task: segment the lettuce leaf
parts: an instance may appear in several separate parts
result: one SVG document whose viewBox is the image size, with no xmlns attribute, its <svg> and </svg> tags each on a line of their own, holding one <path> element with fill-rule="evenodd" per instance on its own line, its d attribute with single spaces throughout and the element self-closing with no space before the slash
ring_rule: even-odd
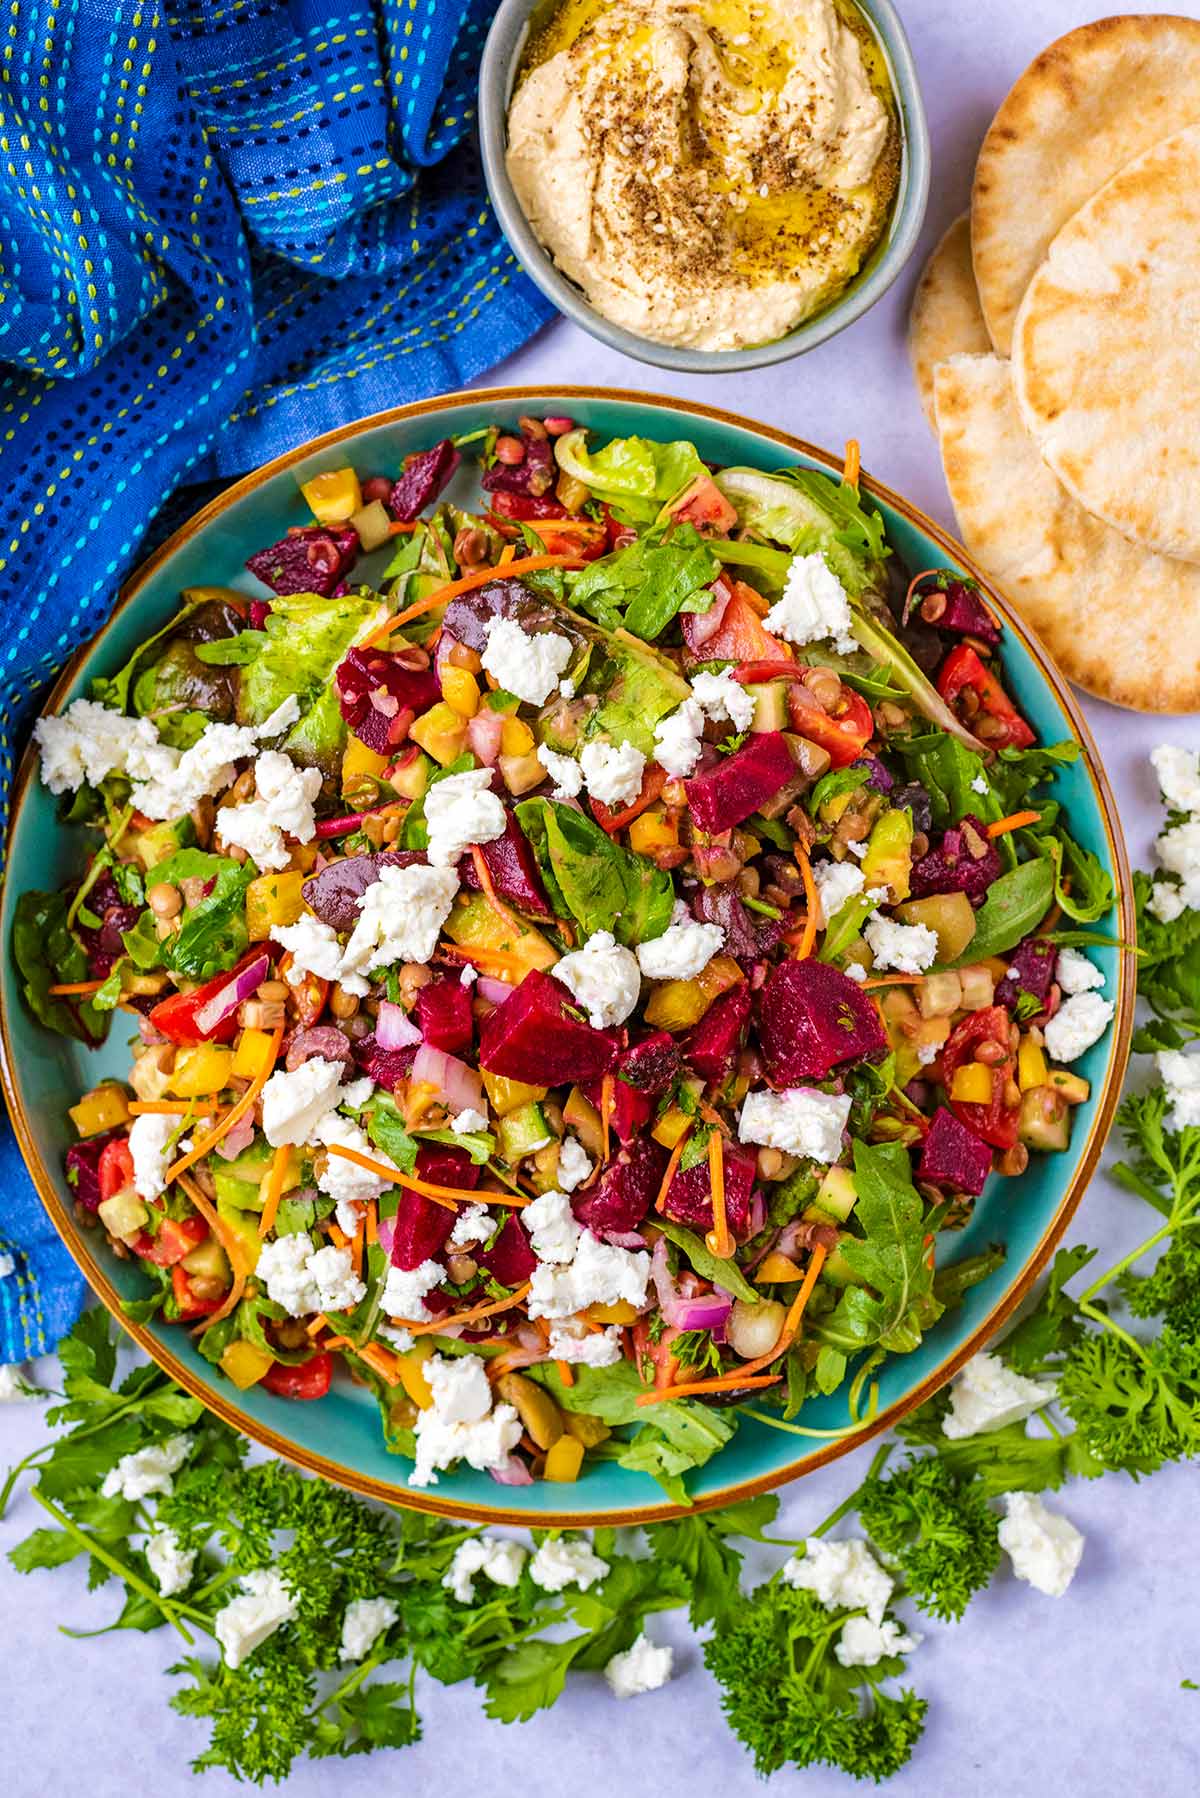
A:
<svg viewBox="0 0 1200 1798">
<path fill-rule="evenodd" d="M 797 554 L 821 552 L 851 598 L 883 589 L 883 563 L 888 553 L 880 514 L 866 509 L 857 490 L 816 471 L 800 468 L 785 469 L 770 475 L 748 468 L 729 468 L 717 475 L 716 485 L 737 510 L 740 526 Z"/>
<path fill-rule="evenodd" d="M 586 937 L 603 930 L 611 931 L 619 943 L 630 946 L 661 935 L 669 926 L 674 906 L 674 888 L 670 874 L 612 841 L 600 827 L 571 806 L 542 798 L 521 801 L 515 809 L 518 821 L 533 848 L 551 900 L 559 914 L 576 920 Z"/>
<path fill-rule="evenodd" d="M 608 502 L 634 522 L 650 524 L 666 504 L 706 470 L 693 444 L 685 440 L 663 443 L 636 436 L 614 439 L 602 449 L 590 452 L 586 446 L 586 432 L 580 428 L 556 440 L 555 453 L 559 468 L 586 486 L 596 498 Z"/>
</svg>

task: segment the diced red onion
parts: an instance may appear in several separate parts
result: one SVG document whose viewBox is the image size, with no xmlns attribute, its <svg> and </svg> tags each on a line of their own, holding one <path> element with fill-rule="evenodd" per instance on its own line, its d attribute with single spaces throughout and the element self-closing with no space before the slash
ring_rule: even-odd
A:
<svg viewBox="0 0 1200 1798">
<path fill-rule="evenodd" d="M 251 998 L 270 971 L 270 956 L 264 952 L 226 984 L 195 1015 L 195 1025 L 199 1035 L 208 1036 L 244 1002 Z"/>
<path fill-rule="evenodd" d="M 346 835 L 358 829 L 365 819 L 379 812 L 394 808 L 396 801 L 391 800 L 355 813 L 318 821 L 315 828 L 315 838 L 320 839 L 328 839 Z"/>
<path fill-rule="evenodd" d="M 603 1240 L 607 1243 L 621 1248 L 635 1250 L 644 1250 L 646 1246 L 644 1237 L 638 1231 L 631 1231 L 619 1232 L 605 1229 L 603 1233 Z"/>
<path fill-rule="evenodd" d="M 477 995 L 494 1005 L 501 1005 L 512 995 L 514 988 L 505 982 L 490 976 L 480 975 L 474 985 L 474 990 Z"/>
<path fill-rule="evenodd" d="M 254 1116 L 252 1110 L 243 1115 L 226 1133 L 216 1147 L 216 1153 L 226 1160 L 234 1159 L 250 1146 L 255 1134 Z"/>
<path fill-rule="evenodd" d="M 143 1044 L 151 1046 L 160 1045 L 170 1040 L 152 1024 L 146 1016 L 139 1014 L 138 1021 L 139 1036 Z"/>
<path fill-rule="evenodd" d="M 528 1467 L 516 1454 L 507 1457 L 504 1462 L 487 1470 L 495 1482 L 504 1486 L 524 1486 L 533 1484 L 533 1477 Z"/>
<path fill-rule="evenodd" d="M 479 761 L 489 767 L 494 766 L 500 754 L 502 733 L 505 721 L 504 715 L 482 706 L 468 722 L 467 737 L 470 748 Z"/>
<path fill-rule="evenodd" d="M 378 1241 L 389 1263 L 392 1249 L 396 1226 L 396 1219 L 392 1217 L 387 1218 L 379 1217 L 377 1225 L 377 1231 Z"/>
<path fill-rule="evenodd" d="M 422 1041 L 421 1031 L 398 1003 L 383 1000 L 380 1004 L 376 1024 L 376 1038 L 380 1048 L 386 1050 L 398 1050 Z"/>
<path fill-rule="evenodd" d="M 415 1056 L 411 1072 L 411 1081 L 435 1087 L 437 1096 L 454 1115 L 466 1109 L 484 1111 L 483 1083 L 478 1073 L 461 1060 L 422 1043 Z"/>
<path fill-rule="evenodd" d="M 733 596 L 733 587 L 723 581 L 717 590 L 717 595 L 713 604 L 707 612 L 694 614 L 689 621 L 689 634 L 694 645 L 698 648 L 714 636 L 721 626 L 725 612 Z"/>
<path fill-rule="evenodd" d="M 749 1226 L 747 1234 L 751 1238 L 757 1235 L 764 1228 L 767 1215 L 765 1201 L 760 1191 L 753 1191 L 749 1211 Z"/>
<path fill-rule="evenodd" d="M 728 1295 L 715 1291 L 695 1298 L 678 1300 L 675 1305 L 675 1316 L 667 1320 L 683 1330 L 710 1331 L 724 1325 L 732 1306 L 732 1301 Z"/>
</svg>

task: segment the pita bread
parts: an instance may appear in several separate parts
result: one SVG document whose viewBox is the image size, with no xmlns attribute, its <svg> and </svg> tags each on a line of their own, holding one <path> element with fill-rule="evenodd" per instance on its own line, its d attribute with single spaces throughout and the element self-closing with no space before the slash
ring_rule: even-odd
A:
<svg viewBox="0 0 1200 1798">
<path fill-rule="evenodd" d="M 985 353 L 991 345 L 978 300 L 971 260 L 969 216 L 965 213 L 951 224 L 928 260 L 915 291 L 910 317 L 909 350 L 918 390 L 928 422 L 935 429 L 933 382 L 935 365 L 959 353 Z"/>
<path fill-rule="evenodd" d="M 1152 145 L 1200 119 L 1200 20 L 1166 15 L 1102 18 L 1058 39 L 1029 66 L 1008 94 L 985 138 L 978 161 L 972 197 L 972 250 L 980 298 L 993 344 L 1002 355 L 1010 355 L 1014 319 L 1027 286 L 1057 231 L 1119 168 Z"/>
<path fill-rule="evenodd" d="M 1006 362 L 991 355 L 953 358 L 935 371 L 935 401 L 943 464 L 963 541 L 1043 640 L 1067 676 L 1091 692 L 1118 705 L 1144 711 L 1185 712 L 1200 708 L 1200 568 L 1143 550 L 1080 507 L 1041 459 L 1019 419 Z"/>
<path fill-rule="evenodd" d="M 1192 126 L 1141 155 L 1116 174 L 1057 234 L 1025 294 L 1014 328 L 1012 374 L 1018 408 L 1045 461 L 1085 508 L 1151 551 L 1200 562 L 1200 293 L 1197 288 L 1196 255 L 1200 240 L 1200 126 Z"/>
</svg>

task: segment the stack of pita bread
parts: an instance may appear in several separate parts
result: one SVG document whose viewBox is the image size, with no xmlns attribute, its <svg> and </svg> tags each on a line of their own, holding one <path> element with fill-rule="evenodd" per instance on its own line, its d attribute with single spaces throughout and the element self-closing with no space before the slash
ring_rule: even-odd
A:
<svg viewBox="0 0 1200 1798">
<path fill-rule="evenodd" d="M 1052 44 L 1018 79 L 985 137 L 976 168 L 970 215 L 952 225 L 922 275 L 912 311 L 910 348 L 922 400 L 939 437 L 944 470 L 964 542 L 1041 636 L 1068 676 L 1093 694 L 1138 710 L 1177 712 L 1200 708 L 1200 19 L 1126 15 L 1089 24 Z"/>
</svg>

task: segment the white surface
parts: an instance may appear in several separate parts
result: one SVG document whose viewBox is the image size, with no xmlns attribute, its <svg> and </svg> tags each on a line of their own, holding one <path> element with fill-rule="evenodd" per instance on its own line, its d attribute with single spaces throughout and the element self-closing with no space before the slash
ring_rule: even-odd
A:
<svg viewBox="0 0 1200 1798">
<path fill-rule="evenodd" d="M 1089 1537 L 1071 1592 L 1054 1602 L 1002 1574 L 956 1628 L 922 1621 L 925 1641 L 912 1658 L 912 1683 L 931 1700 L 928 1728 L 911 1766 L 885 1789 L 899 1797 L 952 1792 L 959 1798 L 1126 1792 L 1180 1798 L 1200 1790 L 1200 1694 L 1179 1689 L 1184 1677 L 1200 1681 L 1200 1576 L 1195 1549 L 1197 1471 L 1173 1468 L 1140 1485 L 1120 1478 L 1072 1486 L 1054 1501 Z M 423 1692 L 424 1741 L 401 1754 L 298 1767 L 286 1789 L 297 1798 L 358 1798 L 399 1789 L 412 1798 L 439 1798 L 462 1785 L 533 1798 L 625 1790 L 691 1798 L 749 1798 L 763 1788 L 720 1718 L 715 1692 L 685 1625 L 655 1617 L 651 1633 L 676 1644 L 676 1678 L 632 1712 L 612 1700 L 597 1674 L 532 1724 L 505 1728 L 484 1721 L 473 1688 Z M 67 1641 L 56 1626 L 97 1627 L 107 1601 L 87 1599 L 74 1569 L 24 1578 L 0 1570 L 0 1625 L 5 1643 L 6 1791 L 14 1798 L 57 1798 L 82 1780 L 89 1798 L 125 1798 L 136 1788 L 166 1798 L 194 1790 L 187 1762 L 204 1745 L 204 1731 L 168 1711 L 165 1667 L 175 1655 L 164 1634 Z M 760 418 L 833 448 L 857 436 L 866 468 L 952 527 L 934 446 L 912 388 L 905 347 L 905 317 L 919 259 L 869 317 L 804 359 L 760 373 L 712 380 L 670 376 L 623 359 L 561 322 L 488 378 L 496 382 L 588 382 L 678 394 Z M 997 104 L 1024 64 L 1054 36 L 1094 15 L 1076 0 L 998 6 L 989 0 L 901 0 L 929 107 L 935 163 L 925 249 L 966 202 L 975 149 Z M 1146 865 L 1159 811 L 1147 753 L 1163 739 L 1200 747 L 1200 720 L 1159 723 L 1088 701 L 1086 707 L 1116 789 L 1134 863 Z M 801 1537 L 848 1491 L 865 1458 L 859 1456 L 786 1491 L 777 1533 Z M 1075 1232 L 1106 1251 L 1130 1244 L 1138 1206 L 1101 1178 L 1085 1199 Z M 6 1406 L 0 1422 L 5 1462 L 42 1439 L 36 1407 Z M 777 1779 L 778 1789 L 824 1798 L 850 1793 L 851 1782 L 824 1769 Z M 0 1530 L 0 1550 L 43 1519 L 19 1500 Z M 211 1773 L 194 1789 L 218 1798 L 246 1789 Z M 1175 11 L 1197 14 L 1196 0 L 1177 0 Z"/>
</svg>

